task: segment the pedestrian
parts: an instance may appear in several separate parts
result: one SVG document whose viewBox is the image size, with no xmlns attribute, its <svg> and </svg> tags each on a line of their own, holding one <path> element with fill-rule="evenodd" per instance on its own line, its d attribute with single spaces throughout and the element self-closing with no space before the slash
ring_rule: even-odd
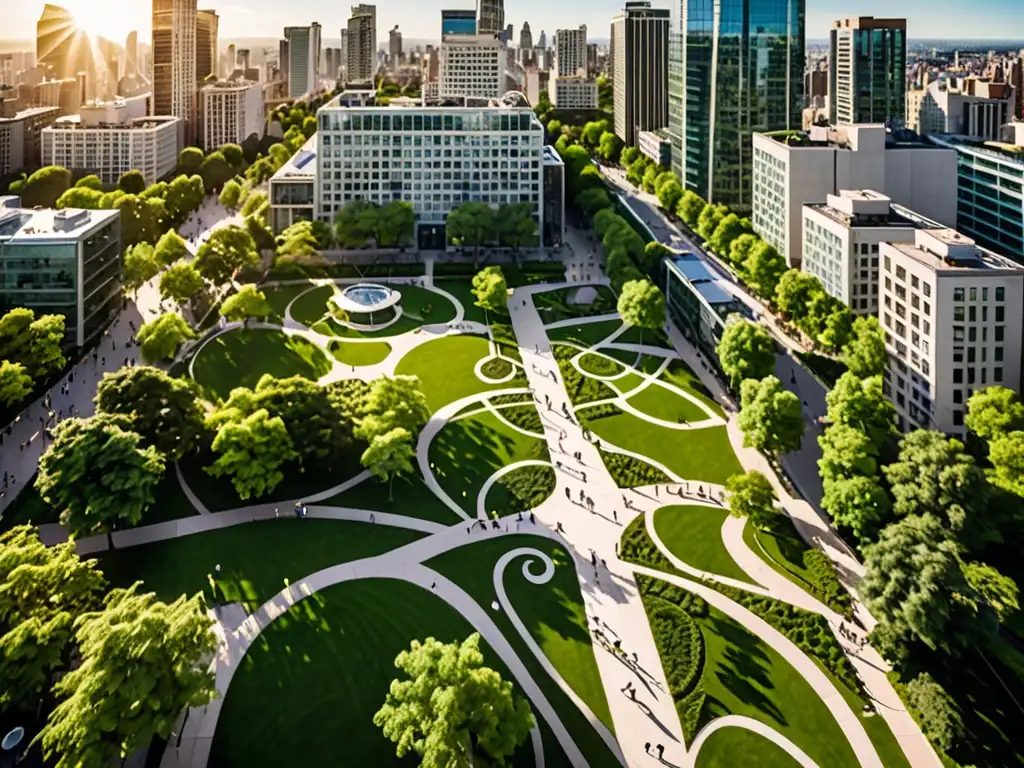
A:
<svg viewBox="0 0 1024 768">
<path fill-rule="evenodd" d="M 634 664 L 638 665 L 638 656 L 637 652 L 633 652 L 632 657 L 633 655 Z"/>
<path fill-rule="evenodd" d="M 582 472 L 582 480 L 585 484 L 587 481 L 585 472 Z"/>
<path fill-rule="evenodd" d="M 101 357 L 101 365 L 104 366 L 105 366 L 105 356 Z"/>
<path fill-rule="evenodd" d="M 621 687 L 620 692 L 627 693 L 631 690 L 633 685 L 632 681 L 628 681 L 626 685 L 622 688 Z"/>
<path fill-rule="evenodd" d="M 663 761 L 664 746 L 663 745 L 659 743 L 656 747 L 658 754 L 658 759 Z"/>
<path fill-rule="evenodd" d="M 533 512 L 531 510 L 529 518 L 531 524 L 535 524 L 535 517 Z"/>
<path fill-rule="evenodd" d="M 375 523 L 375 514 L 372 512 L 371 511 L 369 518 L 369 519 L 371 523 Z"/>
<path fill-rule="evenodd" d="M 596 567 L 596 563 L 597 559 L 596 552 L 593 550 L 591 550 L 591 560 L 592 566 Z"/>
<path fill-rule="evenodd" d="M 613 508 L 613 519 L 617 524 L 617 510 L 614 510 Z"/>
<path fill-rule="evenodd" d="M 644 749 L 645 749 L 645 753 L 650 753 L 651 742 L 645 742 Z"/>
<path fill-rule="evenodd" d="M 570 491 L 568 487 L 566 487 L 565 490 L 566 499 L 571 500 L 571 495 Z"/>
<path fill-rule="evenodd" d="M 585 493 L 583 489 L 581 489 L 580 492 L 580 502 L 584 502 L 586 497 Z"/>
</svg>

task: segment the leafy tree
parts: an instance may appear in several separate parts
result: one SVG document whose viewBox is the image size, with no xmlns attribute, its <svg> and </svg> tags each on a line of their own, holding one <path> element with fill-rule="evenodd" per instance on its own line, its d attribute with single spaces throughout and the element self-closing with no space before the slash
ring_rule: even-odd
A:
<svg viewBox="0 0 1024 768">
<path fill-rule="evenodd" d="M 831 424 L 818 439 L 821 449 L 822 457 L 818 462 L 821 479 L 826 483 L 839 479 L 857 475 L 864 476 L 875 476 L 878 468 L 878 448 L 864 432 L 845 424 Z"/>
<path fill-rule="evenodd" d="M 224 300 L 221 309 L 221 314 L 232 321 L 248 323 L 250 318 L 263 319 L 270 314 L 272 310 L 263 292 L 258 290 L 254 284 L 246 284 L 237 293 Z"/>
<path fill-rule="evenodd" d="M 599 121 L 592 121 L 585 124 L 582 132 L 581 139 L 584 144 L 591 148 L 596 148 L 600 141 L 601 136 L 610 128 L 609 124 L 607 120 L 601 120 Z"/>
<path fill-rule="evenodd" d="M 746 320 L 735 314 L 729 317 L 716 349 L 722 371 L 729 377 L 731 387 L 737 392 L 745 379 L 759 380 L 771 375 L 775 367 L 775 344 L 767 330 L 761 325 Z"/>
<path fill-rule="evenodd" d="M 904 689 L 906 704 L 917 715 L 916 719 L 924 734 L 933 745 L 943 753 L 947 753 L 959 743 L 965 734 L 965 730 L 959 707 L 954 700 L 934 679 L 928 672 L 920 674 L 908 683 Z"/>
<path fill-rule="evenodd" d="M 774 506 L 776 496 L 768 478 L 759 471 L 751 470 L 745 473 L 733 475 L 726 480 L 725 488 L 729 495 L 728 500 L 731 513 L 738 517 L 747 517 L 752 525 L 763 529 L 777 514 Z"/>
<path fill-rule="evenodd" d="M 335 239 L 341 248 L 362 248 L 366 246 L 368 239 L 376 232 L 378 214 L 376 206 L 364 200 L 358 199 L 349 202 L 336 213 L 334 222 L 335 230 Z"/>
<path fill-rule="evenodd" d="M 721 254 L 727 257 L 732 265 L 741 273 L 745 273 L 747 260 L 751 251 L 758 243 L 763 242 L 755 235 L 748 232 L 737 235 L 730 243 L 728 252 Z"/>
<path fill-rule="evenodd" d="M 20 195 L 23 206 L 27 208 L 41 207 L 46 208 L 55 208 L 58 199 L 71 187 L 71 173 L 63 167 L 52 165 L 41 168 L 30 175 L 18 192 L 12 186 L 12 193 Z"/>
<path fill-rule="evenodd" d="M 236 271 L 256 267 L 260 260 L 253 239 L 246 230 L 233 226 L 227 226 L 214 231 L 198 250 L 195 261 L 195 265 L 201 275 L 215 285 L 221 285 L 228 281 Z"/>
<path fill-rule="evenodd" d="M 514 262 L 518 262 L 518 256 L 521 248 L 533 246 L 537 246 L 539 239 L 539 232 L 537 222 L 533 214 L 529 203 L 514 203 L 500 206 L 496 215 L 495 220 L 499 241 L 502 246 L 511 248 Z"/>
<path fill-rule="evenodd" d="M 709 244 L 714 252 L 726 258 L 730 257 L 731 244 L 742 235 L 749 232 L 742 220 L 733 212 L 723 217 L 708 239 Z"/>
<path fill-rule="evenodd" d="M 606 190 L 602 188 L 597 187 L 583 190 L 575 198 L 575 204 L 586 216 L 594 216 L 598 211 L 611 208 L 612 204 L 610 199 Z"/>
<path fill-rule="evenodd" d="M 476 305 L 493 312 L 500 312 L 505 311 L 507 306 L 508 292 L 507 282 L 500 266 L 492 265 L 479 271 L 472 279 L 472 288 L 476 301 Z"/>
<path fill-rule="evenodd" d="M 35 319 L 30 325 L 28 330 L 29 342 L 29 355 L 34 364 L 33 375 L 40 378 L 59 371 L 64 367 L 66 360 L 62 352 L 65 330 L 65 321 L 63 315 L 48 314 Z"/>
<path fill-rule="evenodd" d="M 63 511 L 61 520 L 74 535 L 87 535 L 99 529 L 109 530 L 119 520 L 130 526 L 138 524 L 154 500 L 154 490 L 162 478 L 165 466 L 164 458 L 155 447 L 140 448 L 141 436 L 132 430 L 132 418 L 114 414 L 98 414 L 87 419 L 75 418 L 66 419 L 55 427 L 53 442 L 40 459 L 36 486 L 45 501 Z"/>
<path fill-rule="evenodd" d="M 649 273 L 654 274 L 658 272 L 662 259 L 674 255 L 674 251 L 658 241 L 650 241 L 645 247 L 642 259 L 642 265 Z"/>
<path fill-rule="evenodd" d="M 625 283 L 622 287 L 617 304 L 617 310 L 624 322 L 629 325 L 640 328 L 641 332 L 640 342 L 642 343 L 642 334 L 644 329 L 653 330 L 661 328 L 665 323 L 665 297 L 659 288 L 647 280 L 635 280 Z"/>
<path fill-rule="evenodd" d="M 833 310 L 825 319 L 823 327 L 817 336 L 816 341 L 823 347 L 832 352 L 837 352 L 847 346 L 853 337 L 853 326 L 855 317 L 850 309 L 837 300 L 833 300 Z"/>
<path fill-rule="evenodd" d="M 708 204 L 701 197 L 691 190 L 685 190 L 676 210 L 677 215 L 683 220 L 688 227 L 694 230 L 697 226 L 701 215 Z"/>
<path fill-rule="evenodd" d="M 446 221 L 447 236 L 450 241 L 462 247 L 468 246 L 473 249 L 474 269 L 478 266 L 480 247 L 492 241 L 495 237 L 497 228 L 495 219 L 494 210 L 484 203 L 474 202 L 468 202 L 461 205 L 450 213 Z"/>
<path fill-rule="evenodd" d="M 389 501 L 393 500 L 392 492 L 394 476 L 413 472 L 412 462 L 416 455 L 416 450 L 410 433 L 401 427 L 397 427 L 385 433 L 374 435 L 369 445 L 362 455 L 361 464 L 374 475 L 383 479 L 389 480 Z"/>
<path fill-rule="evenodd" d="M 169 299 L 181 303 L 190 302 L 204 290 L 204 280 L 192 262 L 180 261 L 167 268 L 161 276 L 159 287 L 161 299 Z"/>
<path fill-rule="evenodd" d="M 384 376 L 372 381 L 363 403 L 363 415 L 359 420 L 355 436 L 370 443 L 375 436 L 385 434 L 396 428 L 404 429 L 415 437 L 430 418 L 430 410 L 425 397 L 420 388 L 419 379 L 413 376 Z"/>
<path fill-rule="evenodd" d="M 269 206 L 269 200 L 265 192 L 254 191 L 247 195 L 242 205 L 240 211 L 243 216 L 248 216 L 258 214 L 264 206 Z"/>
<path fill-rule="evenodd" d="M 372 720 L 397 747 L 398 758 L 412 751 L 418 755 L 424 768 L 471 765 L 473 753 L 482 753 L 495 764 L 502 765 L 527 738 L 534 725 L 534 719 L 527 700 L 513 696 L 513 687 L 494 670 L 483 666 L 483 656 L 479 649 L 480 635 L 475 633 L 461 643 L 444 644 L 430 637 L 423 643 L 413 640 L 410 650 L 401 652 L 394 663 L 409 679 L 393 680 L 384 704 Z"/>
<path fill-rule="evenodd" d="M 665 184 L 674 181 L 678 184 L 679 180 L 675 173 L 670 170 L 663 170 L 656 178 L 654 185 L 655 194 L 658 195 Z"/>
<path fill-rule="evenodd" d="M 109 765 L 147 747 L 155 736 L 168 739 L 183 708 L 205 706 L 216 694 L 215 679 L 208 665 L 218 645 L 202 594 L 187 600 L 184 594 L 171 604 L 159 602 L 154 594 L 140 594 L 141 581 L 129 588 L 110 591 L 104 602 L 104 610 L 82 615 L 76 623 L 76 637 L 82 662 L 59 681 L 53 689 L 62 700 L 52 712 L 40 736 L 47 759 L 56 758 L 56 768 L 71 768 L 84 765 Z"/>
<path fill-rule="evenodd" d="M 123 195 L 116 200 L 113 207 L 120 212 L 123 245 L 129 247 L 143 242 L 153 244 L 164 230 L 167 217 L 165 199 L 157 198 L 144 198 L 133 195 Z"/>
<path fill-rule="evenodd" d="M 137 292 L 140 287 L 158 274 L 161 266 L 155 260 L 153 246 L 148 243 L 139 243 L 126 249 L 124 254 L 123 279 L 125 289 L 133 293 Z"/>
<path fill-rule="evenodd" d="M 878 623 L 872 633 L 872 639 L 883 654 L 892 661 L 904 661 L 912 651 L 911 643 L 917 640 L 932 650 L 956 656 L 964 649 L 986 641 L 997 628 L 995 613 L 968 584 L 962 571 L 958 544 L 949 538 L 940 521 L 931 515 L 910 515 L 883 529 L 877 542 L 864 548 L 865 575 L 860 584 L 860 596 Z"/>
<path fill-rule="evenodd" d="M 790 269 L 781 275 L 775 292 L 775 303 L 779 310 L 791 320 L 798 323 L 809 316 L 811 302 L 815 295 L 821 292 L 820 283 L 814 276 L 796 269 Z"/>
<path fill-rule="evenodd" d="M 101 192 L 104 191 L 104 185 L 101 179 L 94 174 L 91 174 L 83 177 L 76 182 L 73 188 L 79 188 L 88 189 Z"/>
<path fill-rule="evenodd" d="M 334 246 L 334 235 L 333 230 L 330 225 L 318 219 L 311 222 L 311 232 L 315 239 L 318 250 L 328 250 Z"/>
<path fill-rule="evenodd" d="M 770 299 L 774 297 L 780 278 L 786 270 L 786 263 L 775 247 L 763 241 L 759 241 L 751 249 L 742 266 L 743 273 L 748 284 L 760 297 Z"/>
<path fill-rule="evenodd" d="M 847 372 L 840 377 L 833 388 L 826 394 L 827 410 L 827 421 L 832 424 L 840 424 L 852 427 L 866 434 L 880 451 L 886 442 L 894 432 L 893 422 L 895 410 L 883 392 L 882 379 L 879 375 L 861 379 L 851 372 Z"/>
<path fill-rule="evenodd" d="M 233 211 L 237 209 L 241 201 L 243 191 L 241 185 L 232 178 L 224 184 L 219 197 L 219 202 L 227 209 Z"/>
<path fill-rule="evenodd" d="M 131 418 L 133 430 L 141 436 L 145 444 L 153 446 L 170 460 L 175 461 L 195 449 L 203 429 L 203 411 L 189 379 L 174 378 L 161 369 L 148 366 L 131 366 L 104 375 L 97 388 L 96 403 L 98 413 L 117 414 Z"/>
<path fill-rule="evenodd" d="M 183 238 L 172 229 L 166 232 L 158 241 L 153 251 L 153 256 L 158 266 L 166 267 L 176 263 L 190 253 Z"/>
<path fill-rule="evenodd" d="M 241 500 L 263 497 L 273 491 L 285 476 L 281 468 L 286 461 L 299 459 L 284 423 L 280 417 L 271 418 L 266 409 L 259 409 L 251 414 L 240 418 L 223 421 L 217 429 L 212 445 L 213 452 L 219 455 L 215 462 L 203 471 L 215 477 L 229 477 Z"/>
<path fill-rule="evenodd" d="M 204 199 L 206 191 L 202 177 L 197 174 L 190 176 L 178 176 L 168 184 L 165 196 L 167 214 L 173 222 L 184 222 L 190 214 L 198 210 Z"/>
<path fill-rule="evenodd" d="M 309 139 L 317 130 L 317 120 L 315 116 L 309 115 L 303 119 L 302 128 L 302 135 Z"/>
<path fill-rule="evenodd" d="M 203 181 L 204 189 L 211 193 L 221 190 L 225 184 L 234 177 L 235 171 L 220 151 L 215 151 L 204 158 L 199 170 L 199 174 Z"/>
<path fill-rule="evenodd" d="M 798 396 L 784 389 L 780 381 L 773 375 L 760 380 L 748 379 L 741 383 L 741 409 L 738 419 L 738 424 L 744 435 L 744 447 L 751 447 L 777 455 L 799 449 L 805 427 Z"/>
<path fill-rule="evenodd" d="M 186 147 L 179 152 L 178 164 L 181 169 L 186 173 L 190 175 L 198 172 L 205 158 L 204 152 L 200 149 L 196 147 Z"/>
<path fill-rule="evenodd" d="M 874 540 L 881 523 L 889 516 L 890 500 L 880 485 L 876 476 L 850 475 L 838 476 L 823 483 L 822 507 L 831 517 L 835 524 L 850 529 L 861 542 Z"/>
<path fill-rule="evenodd" d="M 643 177 L 646 172 L 647 168 L 651 161 L 646 156 L 641 154 L 627 168 L 626 180 L 635 187 L 639 187 L 642 185 Z"/>
<path fill-rule="evenodd" d="M 670 212 L 675 212 L 684 194 L 683 190 L 678 181 L 672 179 L 665 183 L 658 189 L 657 194 L 660 206 L 666 211 Z"/>
<path fill-rule="evenodd" d="M 551 119 L 547 124 L 546 128 L 548 133 L 553 136 L 561 134 L 562 126 L 561 121 L 555 119 Z"/>
<path fill-rule="evenodd" d="M 886 366 L 887 358 L 883 334 L 877 316 L 863 316 L 853 320 L 851 336 L 842 353 L 842 359 L 850 372 L 860 377 L 881 376 Z"/>
<path fill-rule="evenodd" d="M 664 170 L 660 165 L 653 163 L 646 167 L 642 180 L 642 186 L 645 192 L 655 194 L 655 182 Z"/>
<path fill-rule="evenodd" d="M 1019 588 L 1013 579 L 1003 575 L 993 567 L 982 563 L 965 563 L 962 569 L 964 576 L 968 583 L 995 611 L 1000 621 L 1004 622 L 1011 618 L 1019 609 Z"/>
<path fill-rule="evenodd" d="M 620 161 L 622 165 L 627 167 L 633 164 L 640 156 L 640 151 L 638 147 L 630 146 L 623 149 L 620 155 Z"/>
<path fill-rule="evenodd" d="M 221 147 L 219 151 L 228 164 L 236 171 L 240 171 L 245 162 L 243 150 L 238 144 L 232 143 L 228 143 Z"/>
<path fill-rule="evenodd" d="M 69 189 L 62 194 L 56 202 L 55 207 L 59 209 L 72 209 L 95 210 L 102 208 L 104 193 L 87 187 L 78 187 L 77 186 Z"/>
<path fill-rule="evenodd" d="M 412 204 L 405 201 L 395 200 L 390 202 L 379 210 L 377 218 L 376 239 L 379 247 L 388 248 L 397 247 L 402 250 L 412 243 L 415 229 L 415 214 Z"/>
<path fill-rule="evenodd" d="M 1024 429 L 1024 405 L 1019 400 L 1016 392 L 1004 386 L 990 386 L 974 392 L 967 401 L 967 414 L 964 422 L 969 430 L 984 440 L 990 442 L 1011 432 Z"/>
<path fill-rule="evenodd" d="M 0 405 L 6 408 L 18 403 L 32 391 L 32 378 L 27 374 L 24 364 L 4 359 L 0 363 Z"/>
<path fill-rule="evenodd" d="M 140 343 L 142 356 L 144 360 L 151 363 L 161 360 L 172 360 L 181 344 L 196 337 L 195 333 L 184 320 L 180 314 L 171 312 L 160 316 L 142 326 L 137 335 L 137 339 Z"/>
<path fill-rule="evenodd" d="M 623 142 L 617 135 L 609 131 L 605 131 L 600 137 L 596 151 L 599 156 L 609 162 L 615 162 L 619 157 L 623 147 Z"/>
<path fill-rule="evenodd" d="M 569 183 L 572 189 L 576 191 L 577 196 L 584 191 L 595 187 L 604 189 L 604 178 L 597 166 L 587 162 L 580 168 L 579 172 L 574 181 L 570 178 Z"/>
<path fill-rule="evenodd" d="M 989 445 L 989 459 L 994 468 L 992 480 L 997 485 L 1017 495 L 1024 495 L 1024 431 L 1013 431 L 995 438 Z"/>
<path fill-rule="evenodd" d="M 146 183 L 145 178 L 141 172 L 133 169 L 128 171 L 121 175 L 117 183 L 118 189 L 128 194 L 140 195 L 146 188 Z"/>
<path fill-rule="evenodd" d="M 709 241 L 723 219 L 730 215 L 727 207 L 723 205 L 708 204 L 703 208 L 698 219 L 696 227 L 696 231 L 704 240 Z"/>
</svg>

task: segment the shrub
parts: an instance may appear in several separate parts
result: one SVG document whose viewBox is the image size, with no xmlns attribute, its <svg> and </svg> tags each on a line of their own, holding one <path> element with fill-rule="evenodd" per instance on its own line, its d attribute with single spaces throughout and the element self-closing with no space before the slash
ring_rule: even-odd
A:
<svg viewBox="0 0 1024 768">
<path fill-rule="evenodd" d="M 965 730 L 958 706 L 954 700 L 930 674 L 922 673 L 905 685 L 896 683 L 896 687 L 912 716 L 934 747 L 942 753 L 948 753 L 963 738 Z"/>
<path fill-rule="evenodd" d="M 839 581 L 833 563 L 829 557 L 819 550 L 815 549 L 809 549 L 804 552 L 803 561 L 811 575 L 816 594 L 824 603 L 834 610 L 845 615 L 849 615 L 852 609 L 852 597 Z"/>
<path fill-rule="evenodd" d="M 498 395 L 490 398 L 490 402 L 495 406 L 516 403 L 533 403 L 533 396 L 528 393 L 519 393 L 517 394 L 512 394 Z M 479 403 L 474 405 L 478 407 Z"/>
<path fill-rule="evenodd" d="M 507 494 L 508 502 L 511 512 L 527 511 L 540 505 L 553 493 L 556 483 L 556 477 L 553 467 L 536 465 L 517 468 L 502 477 L 494 484 L 503 488 Z"/>
<path fill-rule="evenodd" d="M 562 377 L 573 405 L 579 405 L 600 400 L 616 397 L 616 393 L 604 383 L 584 375 L 573 366 L 570 361 L 578 352 L 574 347 L 557 343 L 552 345 L 553 354 L 559 366 Z"/>
<path fill-rule="evenodd" d="M 674 574 L 680 574 L 657 547 L 647 533 L 644 515 L 639 515 L 629 524 L 623 534 L 620 544 L 620 559 Z"/>
<path fill-rule="evenodd" d="M 544 428 L 539 414 L 536 408 L 529 404 L 520 407 L 506 408 L 499 411 L 502 417 L 512 424 L 523 430 L 537 434 L 543 434 Z"/>
<path fill-rule="evenodd" d="M 511 324 L 494 322 L 490 326 L 493 339 L 498 346 L 501 354 L 516 360 L 521 360 L 517 338 Z"/>
<path fill-rule="evenodd" d="M 599 448 L 600 454 L 605 465 L 612 477 L 620 488 L 627 488 L 664 483 L 672 483 L 671 479 L 660 470 L 644 461 L 631 456 L 609 452 Z"/>
<path fill-rule="evenodd" d="M 487 360 L 481 367 L 481 373 L 486 377 L 495 380 L 502 379 L 509 375 L 513 370 L 512 363 L 503 358 L 493 357 Z"/>
<path fill-rule="evenodd" d="M 579 359 L 579 366 L 589 373 L 600 376 L 612 376 L 622 371 L 624 367 L 616 361 L 607 357 L 593 353 L 587 353 Z"/>
</svg>

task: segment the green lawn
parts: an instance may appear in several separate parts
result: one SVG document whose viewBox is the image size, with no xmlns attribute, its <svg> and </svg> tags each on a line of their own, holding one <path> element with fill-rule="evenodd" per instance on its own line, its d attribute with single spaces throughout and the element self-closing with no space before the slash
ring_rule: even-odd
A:
<svg viewBox="0 0 1024 768">
<path fill-rule="evenodd" d="M 203 346 L 193 364 L 194 377 L 200 385 L 211 390 L 222 398 L 227 398 L 233 388 L 240 387 L 253 388 L 263 375 L 268 374 L 276 378 L 299 376 L 315 381 L 330 371 L 332 364 L 321 350 L 300 336 L 289 336 L 281 331 L 262 329 L 238 329 L 221 334 Z"/>
<path fill-rule="evenodd" d="M 291 608 L 260 635 L 239 668 L 226 695 L 211 751 L 210 766 L 276 766 L 301 764 L 323 766 L 418 766 L 414 753 L 398 760 L 394 746 L 372 722 L 373 715 L 383 704 L 391 681 L 398 675 L 393 659 L 415 639 L 434 637 L 445 642 L 462 641 L 474 629 L 445 602 L 413 584 L 383 579 L 369 579 L 335 585 Z M 567 764 L 559 748 L 547 730 L 544 753 L 557 765 Z M 511 763 L 518 768 L 534 765 L 529 739 Z M 483 645 L 485 663 L 512 679 L 499 658 Z"/>
<path fill-rule="evenodd" d="M 580 367 L 588 373 L 599 376 L 612 376 L 624 371 L 624 366 L 616 360 L 593 353 L 586 353 L 580 357 L 578 362 Z"/>
<path fill-rule="evenodd" d="M 393 513 L 422 519 L 447 525 L 458 523 L 462 519 L 444 504 L 423 482 L 417 470 L 413 475 L 395 477 L 392 488 L 393 500 L 389 501 L 388 484 L 380 481 L 372 477 L 341 493 L 319 503 L 326 506 L 339 506 Z"/>
<path fill-rule="evenodd" d="M 765 561 L 773 569 L 801 588 L 812 592 L 814 580 L 803 560 L 803 553 L 810 548 L 785 517 L 780 515 L 771 531 L 759 529 L 751 525 L 744 526 L 743 538 L 748 547 Z"/>
<path fill-rule="evenodd" d="M 619 319 L 595 322 L 583 323 L 546 330 L 548 337 L 550 341 L 565 341 L 574 342 L 584 347 L 591 347 L 602 341 L 619 329 L 623 325 Z"/>
<path fill-rule="evenodd" d="M 386 342 L 351 342 L 334 340 L 330 343 L 329 349 L 334 358 L 345 365 L 360 366 L 374 365 L 384 361 L 392 351 L 391 345 Z"/>
<path fill-rule="evenodd" d="M 627 326 L 626 330 L 618 337 L 613 341 L 617 344 L 642 344 L 648 346 L 659 347 L 671 349 L 671 344 L 668 342 L 667 337 L 663 330 L 642 329 L 635 326 Z"/>
<path fill-rule="evenodd" d="M 735 562 L 724 545 L 721 534 L 722 527 L 728 517 L 727 511 L 710 507 L 679 505 L 659 508 L 655 513 L 654 524 L 656 532 L 671 553 L 692 567 L 719 575 L 749 582 L 750 578 Z"/>
<path fill-rule="evenodd" d="M 379 555 L 418 539 L 422 534 L 410 530 L 358 522 L 313 519 L 297 520 L 293 516 L 289 515 L 279 520 L 259 521 L 107 552 L 99 557 L 100 566 L 113 586 L 127 586 L 140 579 L 162 600 L 171 601 L 181 595 L 204 591 L 209 601 L 213 600 L 208 577 L 220 563 L 217 600 L 221 602 L 241 601 L 251 613 L 289 584 L 331 565 Z"/>
<path fill-rule="evenodd" d="M 587 422 L 589 428 L 602 439 L 618 447 L 645 455 L 663 464 L 684 479 L 723 484 L 728 477 L 743 471 L 732 448 L 724 426 L 693 430 L 675 430 L 655 426 L 626 412 Z"/>
<path fill-rule="evenodd" d="M 648 415 L 668 422 L 677 423 L 701 421 L 709 418 L 709 414 L 703 408 L 662 385 L 653 382 L 628 400 L 629 404 Z"/>
<path fill-rule="evenodd" d="M 595 732 L 586 718 L 536 661 L 503 611 L 493 612 L 488 608 L 496 598 L 493 585 L 494 564 L 504 552 L 519 547 L 532 547 L 548 554 L 556 566 L 552 581 L 542 585 L 529 584 L 520 574 L 524 558 L 517 558 L 505 568 L 504 583 L 509 599 L 532 637 L 559 673 L 601 721 L 611 728 L 611 719 L 587 630 L 585 613 L 574 568 L 568 554 L 560 545 L 546 538 L 524 535 L 481 541 L 437 556 L 427 564 L 458 584 L 488 611 L 552 704 L 592 768 L 622 768 Z M 523 523 L 523 530 L 529 533 L 529 523 Z M 541 565 L 537 562 L 533 572 L 540 572 Z"/>
<path fill-rule="evenodd" d="M 490 413 L 482 413 L 447 423 L 429 446 L 429 459 L 437 480 L 455 502 L 473 518 L 476 514 L 477 494 L 491 475 L 500 468 L 524 459 L 548 459 L 547 447 L 542 440 L 530 437 L 510 428 L 507 424 Z"/>
<path fill-rule="evenodd" d="M 265 320 L 271 323 L 283 324 L 285 316 L 285 311 L 290 302 L 311 287 L 312 283 L 306 282 L 297 284 L 262 289 L 273 312 Z"/>
<path fill-rule="evenodd" d="M 402 316 L 392 324 L 376 330 L 364 331 L 348 328 L 333 321 L 328 310 L 328 302 L 335 293 L 340 293 L 347 285 L 327 285 L 318 287 L 299 298 L 292 307 L 292 318 L 321 333 L 346 338 L 374 338 L 396 336 L 426 325 L 450 322 L 456 315 L 455 306 L 444 296 L 432 290 L 413 285 L 391 284 L 391 288 L 401 293 Z"/>
<path fill-rule="evenodd" d="M 485 314 L 483 309 L 475 305 L 476 297 L 472 290 L 471 281 L 462 279 L 450 279 L 443 278 L 435 280 L 436 287 L 454 296 L 464 308 L 464 321 L 485 323 Z"/>
<path fill-rule="evenodd" d="M 609 347 L 599 349 L 602 354 L 609 356 L 630 367 L 635 367 L 641 356 L 634 351 Z"/>
<path fill-rule="evenodd" d="M 499 388 L 512 388 L 526 385 L 525 377 L 519 376 L 508 382 L 496 385 L 486 383 L 478 378 L 474 371 L 475 362 L 490 355 L 488 341 L 481 336 L 462 335 L 446 337 L 430 341 L 415 348 L 400 360 L 396 368 L 396 374 L 418 376 L 422 389 L 432 410 L 436 411 L 445 404 L 473 394 Z"/>
<path fill-rule="evenodd" d="M 639 374 L 631 370 L 623 376 L 607 383 L 611 384 L 623 394 L 630 392 L 644 383 L 645 379 Z"/>
<path fill-rule="evenodd" d="M 617 299 L 612 289 L 606 286 L 586 286 L 590 288 L 596 288 L 596 298 L 591 304 L 580 304 L 569 301 L 582 288 L 574 286 L 534 294 L 533 299 L 543 321 L 548 323 L 570 318 L 591 316 L 616 312 Z"/>
<path fill-rule="evenodd" d="M 695 396 L 711 408 L 713 412 L 720 416 L 724 415 L 720 404 L 715 400 L 696 374 L 683 360 L 672 360 L 667 368 L 661 375 L 661 379 L 682 389 Z M 647 372 L 653 373 L 664 360 L 661 358 L 645 356 L 641 364 Z M 648 371 L 647 366 L 653 366 Z"/>
<path fill-rule="evenodd" d="M 799 763 L 780 747 L 757 733 L 738 727 L 727 727 L 713 733 L 703 745 L 695 763 L 695 768 L 736 768 L 740 766 L 756 766 L 760 768 L 799 768 Z"/>
</svg>

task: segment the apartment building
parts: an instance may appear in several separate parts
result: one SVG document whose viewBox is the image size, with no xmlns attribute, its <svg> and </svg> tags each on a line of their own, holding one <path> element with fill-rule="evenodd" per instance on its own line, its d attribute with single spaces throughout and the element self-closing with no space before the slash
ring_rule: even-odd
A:
<svg viewBox="0 0 1024 768">
<path fill-rule="evenodd" d="M 251 135 L 263 136 L 265 116 L 263 85 L 247 81 L 220 81 L 203 87 L 200 95 L 203 146 L 208 152 L 229 143 L 240 144 Z"/>
<path fill-rule="evenodd" d="M 1014 87 L 1006 83 L 994 83 L 976 78 L 953 78 L 943 81 L 933 81 L 923 88 L 910 89 L 907 93 L 907 127 L 923 135 L 935 133 L 949 133 L 965 135 L 984 140 L 999 140 L 1002 126 L 1010 122 L 1013 115 L 1015 99 Z"/>
<path fill-rule="evenodd" d="M 577 29 L 557 29 L 555 35 L 555 65 L 556 77 L 571 77 L 579 75 L 586 76 L 587 64 L 587 25 L 582 25 Z"/>
<path fill-rule="evenodd" d="M 11 118 L 0 117 L 0 176 L 11 174 L 26 168 L 37 166 L 41 161 L 41 133 L 47 126 L 52 125 L 59 115 L 59 108 L 55 106 L 30 108 L 18 112 Z"/>
<path fill-rule="evenodd" d="M 906 19 L 877 19 L 873 17 L 856 17 L 834 22 L 830 35 L 829 82 L 830 121 L 834 123 L 869 123 L 893 120 L 902 123 L 905 115 L 906 67 Z"/>
<path fill-rule="evenodd" d="M 598 91 L 596 81 L 582 76 L 556 77 L 554 81 L 554 88 L 551 94 L 553 104 L 562 109 L 571 109 L 590 110 L 597 109 L 598 103 Z"/>
<path fill-rule="evenodd" d="M 506 52 L 499 38 L 492 34 L 473 35 L 449 35 L 442 39 L 440 50 L 440 98 L 472 97 L 497 100 L 505 91 L 505 72 Z"/>
</svg>

